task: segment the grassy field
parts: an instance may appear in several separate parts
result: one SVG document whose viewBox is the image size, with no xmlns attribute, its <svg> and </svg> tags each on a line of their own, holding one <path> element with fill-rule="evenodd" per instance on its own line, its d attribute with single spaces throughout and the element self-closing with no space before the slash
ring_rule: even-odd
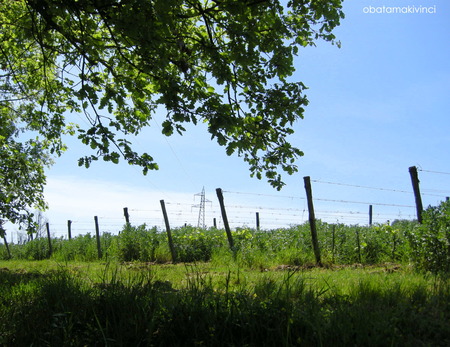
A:
<svg viewBox="0 0 450 347">
<path fill-rule="evenodd" d="M 136 262 L 120 263 L 88 262 L 60 262 L 46 260 L 42 261 L 0 261 L 0 344 L 7 346 L 90 346 L 97 345 L 120 346 L 193 346 L 197 345 L 220 346 L 278 346 L 283 345 L 324 346 L 446 346 L 450 344 L 450 282 L 442 277 L 417 273 L 407 266 L 390 263 L 376 266 L 361 265 L 318 267 L 281 265 L 263 269 L 242 268 L 236 261 L 227 265 L 201 262 L 188 264 L 159 264 Z"/>
<path fill-rule="evenodd" d="M 322 263 L 316 265 L 309 228 L 306 224 L 278 230 L 254 230 L 246 228 L 233 230 L 234 247 L 230 250 L 224 230 L 215 229 L 205 230 L 189 227 L 172 230 L 177 262 L 172 261 L 166 234 L 154 228 L 126 225 L 119 235 L 103 234 L 100 240 L 101 252 L 100 261 L 96 238 L 88 234 L 68 240 L 52 239 L 52 253 L 47 239 L 41 238 L 19 245 L 10 245 L 8 253 L 3 246 L 0 252 L 0 346 L 322 346 L 450 346 L 450 201 L 424 211 L 424 220 L 421 225 L 407 220 L 369 227 L 336 225 L 318 222 L 318 237 Z"/>
</svg>

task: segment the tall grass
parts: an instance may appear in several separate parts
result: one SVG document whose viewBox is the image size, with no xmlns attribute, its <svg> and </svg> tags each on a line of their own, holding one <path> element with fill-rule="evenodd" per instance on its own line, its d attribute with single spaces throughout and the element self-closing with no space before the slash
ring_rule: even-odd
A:
<svg viewBox="0 0 450 347">
<path fill-rule="evenodd" d="M 141 271 L 132 275 L 128 272 L 124 275 L 120 269 L 106 267 L 102 275 L 85 278 L 66 268 L 48 272 L 19 272 L 0 270 L 0 345 L 68 346 L 97 345 L 120 346 L 192 346 L 197 345 L 220 346 L 291 346 L 295 345 L 314 346 L 326 345 L 341 346 L 355 345 L 360 346 L 445 346 L 450 344 L 450 287 L 448 281 L 437 281 L 431 286 L 430 281 L 408 285 L 396 280 L 386 282 L 384 276 L 373 275 L 354 282 L 344 292 L 330 284 L 315 285 L 311 283 L 311 273 L 292 270 L 283 271 L 279 275 L 265 274 L 246 284 L 237 281 L 236 269 L 223 273 L 218 279 L 192 266 L 187 266 L 185 280 L 177 283 L 156 279 L 151 271 Z"/>
<path fill-rule="evenodd" d="M 236 247 L 230 252 L 225 232 L 214 228 L 207 230 L 190 227 L 173 229 L 173 237 L 179 261 L 186 264 L 172 264 L 166 234 L 154 228 L 126 225 L 119 235 L 104 234 L 101 238 L 102 262 L 88 263 L 98 258 L 96 238 L 88 234 L 70 240 L 52 239 L 53 253 L 49 256 L 48 239 L 39 239 L 20 245 L 11 245 L 12 260 L 5 261 L 6 267 L 0 267 L 0 345 L 9 346 L 92 346 L 185 346 L 203 345 L 218 346 L 290 346 L 294 345 L 313 346 L 331 345 L 336 346 L 450 346 L 449 222 L 450 204 L 446 203 L 438 207 L 427 209 L 422 226 L 408 221 L 365 227 L 317 222 L 319 241 L 323 263 L 331 269 L 311 267 L 314 263 L 309 226 L 305 224 L 284 229 L 269 230 L 238 229 L 232 232 Z M 412 263 L 423 272 L 408 272 L 394 263 Z M 38 260 L 28 267 L 19 260 Z M 53 266 L 41 260 L 51 257 Z M 88 262 L 81 266 L 74 261 Z M 370 265 L 383 263 L 382 268 Z"/>
</svg>

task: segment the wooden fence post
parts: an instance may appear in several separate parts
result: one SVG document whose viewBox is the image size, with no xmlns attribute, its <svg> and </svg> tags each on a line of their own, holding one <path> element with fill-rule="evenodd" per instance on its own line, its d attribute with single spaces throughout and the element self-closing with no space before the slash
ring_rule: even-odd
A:
<svg viewBox="0 0 450 347">
<path fill-rule="evenodd" d="M 334 264 L 335 256 L 335 224 L 333 224 L 332 227 L 332 261 Z"/>
<path fill-rule="evenodd" d="M 46 227 L 48 240 L 49 248 L 49 253 L 48 257 L 50 257 L 52 254 L 52 245 L 51 241 L 50 230 L 49 223 L 46 223 Z"/>
<path fill-rule="evenodd" d="M 369 205 L 369 226 L 373 225 L 372 224 L 373 212 L 373 206 L 371 205 Z"/>
<path fill-rule="evenodd" d="M 224 202 L 222 190 L 221 188 L 217 188 L 216 191 L 220 205 L 222 217 L 228 240 L 230 248 L 234 253 L 234 243 L 229 225 L 225 207 Z"/>
<path fill-rule="evenodd" d="M 68 238 L 70 241 L 72 237 L 71 232 L 71 227 L 72 221 L 70 220 L 67 221 L 68 229 Z"/>
<path fill-rule="evenodd" d="M 259 232 L 260 228 L 260 225 L 259 212 L 256 212 L 256 228 Z"/>
<path fill-rule="evenodd" d="M 2 237 L 8 254 L 8 259 L 12 258 L 11 257 L 11 253 L 10 250 L 6 237 L 6 235 L 2 235 L 4 236 Z"/>
<path fill-rule="evenodd" d="M 128 226 L 130 222 L 129 217 L 128 208 L 126 207 L 123 208 L 125 220 L 127 225 Z"/>
<path fill-rule="evenodd" d="M 361 248 L 360 237 L 359 228 L 357 227 L 355 231 L 356 235 L 357 248 L 358 254 L 358 260 L 360 264 L 361 262 Z"/>
<path fill-rule="evenodd" d="M 99 228 L 98 217 L 96 216 L 94 216 L 95 226 L 96 232 L 97 248 L 98 254 L 98 258 L 101 259 L 102 257 L 101 247 L 100 238 L 100 233 Z"/>
<path fill-rule="evenodd" d="M 177 261 L 177 257 L 171 233 L 168 216 L 166 211 L 165 204 L 164 200 L 160 200 L 160 202 L 164 219 L 167 233 L 169 246 L 172 258 L 172 261 L 175 263 Z"/>
<path fill-rule="evenodd" d="M 311 232 L 313 246 L 316 262 L 319 265 L 321 265 L 321 258 L 317 234 L 314 209 L 312 195 L 312 190 L 309 176 L 305 176 L 304 181 L 307 198 L 308 207 L 309 215 L 309 220 Z"/>
<path fill-rule="evenodd" d="M 8 259 L 12 258 L 11 257 L 11 255 L 10 251 L 6 237 L 6 231 L 3 227 L 3 220 L 0 219 L 0 235 L 2 236 L 8 255 Z"/>
<path fill-rule="evenodd" d="M 420 192 L 419 186 L 419 182 L 420 182 L 418 178 L 417 168 L 414 166 L 410 167 L 409 168 L 409 172 L 410 174 L 414 192 L 416 205 L 417 217 L 419 223 L 422 224 L 422 215 L 423 207 Z"/>
</svg>

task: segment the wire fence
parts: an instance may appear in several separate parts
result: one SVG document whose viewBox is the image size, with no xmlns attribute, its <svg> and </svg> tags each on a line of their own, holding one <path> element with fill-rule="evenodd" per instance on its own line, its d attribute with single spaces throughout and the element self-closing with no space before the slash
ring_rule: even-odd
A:
<svg viewBox="0 0 450 347">
<path fill-rule="evenodd" d="M 372 186 L 312 179 L 311 183 L 315 192 L 313 198 L 316 218 L 329 223 L 340 223 L 350 225 L 368 225 L 371 220 L 375 225 L 398 219 L 412 220 L 417 218 L 413 190 L 405 188 L 376 187 Z M 234 191 L 224 189 L 223 193 L 229 224 L 232 229 L 243 227 L 256 228 L 258 223 L 261 229 L 270 229 L 285 228 L 308 222 L 308 208 L 305 194 L 299 190 L 298 195 L 274 194 Z M 165 201 L 170 224 L 174 228 L 188 225 L 203 227 L 203 216 L 206 228 L 213 227 L 224 228 L 218 199 L 211 192 L 206 194 L 205 202 L 202 206 L 198 200 L 190 202 Z M 421 193 L 425 206 L 436 205 L 450 196 L 450 190 L 442 189 L 450 186 L 449 184 L 439 187 L 433 186 L 433 175 L 450 175 L 446 172 L 418 169 L 421 173 Z M 127 206 L 130 223 L 135 226 L 145 224 L 150 227 L 155 226 L 162 230 L 166 229 L 159 201 L 155 201 L 146 210 L 138 206 Z M 126 222 L 123 211 L 119 209 L 106 215 L 97 215 L 101 233 L 119 234 Z M 90 233 L 95 234 L 94 216 L 71 220 L 71 232 L 73 236 Z M 50 232 L 53 237 L 68 237 L 67 222 L 49 221 Z M 22 232 L 16 230 L 16 233 L 10 233 L 11 242 L 19 242 L 27 236 Z"/>
</svg>

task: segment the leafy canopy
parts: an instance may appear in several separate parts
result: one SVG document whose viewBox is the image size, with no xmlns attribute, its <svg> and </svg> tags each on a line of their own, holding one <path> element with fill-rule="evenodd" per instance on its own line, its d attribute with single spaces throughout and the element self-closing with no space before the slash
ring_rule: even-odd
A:
<svg viewBox="0 0 450 347">
<path fill-rule="evenodd" d="M 335 42 L 332 32 L 343 17 L 341 0 L 293 0 L 289 1 L 265 0 L 2 0 L 0 4 L 0 109 L 14 115 L 11 120 L 28 131 L 36 132 L 44 141 L 49 152 L 59 155 L 65 149 L 60 137 L 67 133 L 76 136 L 85 144 L 92 148 L 92 152 L 78 161 L 87 167 L 99 158 L 116 163 L 122 158 L 129 163 L 141 166 L 144 172 L 158 168 L 150 154 L 134 152 L 129 138 L 148 126 L 157 109 L 167 111 L 161 132 L 167 136 L 175 132 L 184 133 L 184 123 L 206 123 L 212 138 L 225 148 L 228 155 L 236 153 L 248 162 L 252 176 L 265 177 L 277 190 L 283 186 L 280 170 L 291 174 L 297 170 L 295 159 L 304 154 L 285 140 L 293 131 L 294 122 L 303 117 L 304 107 L 308 102 L 303 93 L 306 87 L 300 82 L 291 82 L 287 79 L 294 72 L 293 59 L 300 47 L 311 45 L 318 39 Z"/>
<path fill-rule="evenodd" d="M 0 105 L 0 219 L 0 237 L 5 237 L 5 232 L 2 226 L 3 218 L 18 224 L 25 224 L 29 228 L 33 227 L 33 214 L 26 211 L 28 207 L 33 206 L 42 210 L 46 207 L 43 194 L 43 189 L 46 179 L 44 172 L 44 167 L 51 164 L 51 161 L 46 142 L 40 142 L 38 138 L 26 140 L 20 137 L 26 129 L 17 127 L 17 120 L 10 105 L 5 102 Z"/>
</svg>

